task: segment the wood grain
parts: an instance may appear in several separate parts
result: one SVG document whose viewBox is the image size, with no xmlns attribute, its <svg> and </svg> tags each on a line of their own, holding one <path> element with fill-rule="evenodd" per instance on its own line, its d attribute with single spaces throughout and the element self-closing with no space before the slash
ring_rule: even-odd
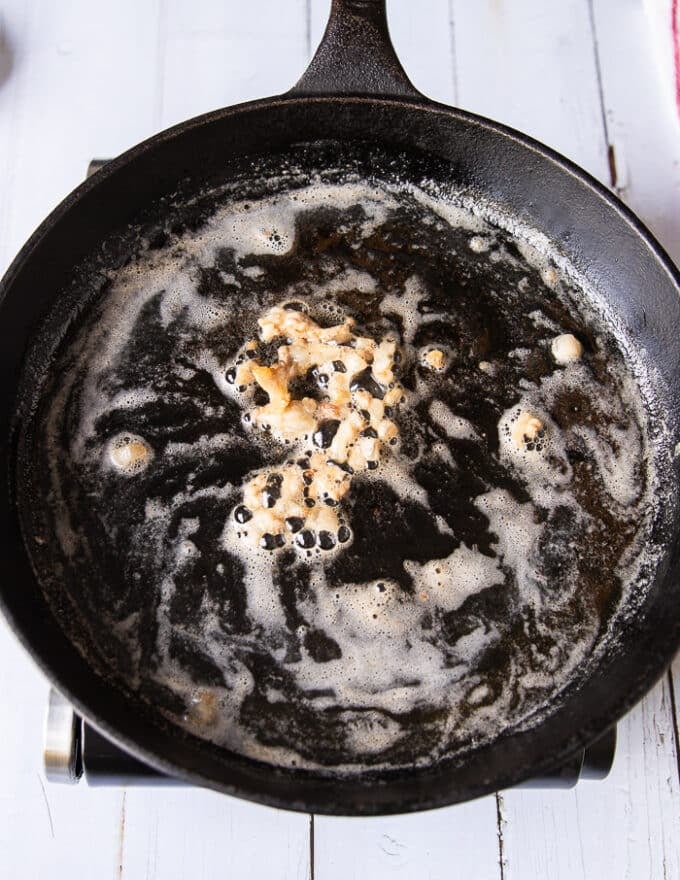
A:
<svg viewBox="0 0 680 880">
<path fill-rule="evenodd" d="M 315 880 L 363 880 L 367 878 L 391 877 L 424 880 L 494 880 L 501 878 L 497 830 L 496 802 L 493 796 L 470 803 L 416 815 L 366 819 L 315 817 Z"/>
<path fill-rule="evenodd" d="M 680 260 L 680 143 L 673 105 L 666 100 L 654 61 L 654 47 L 649 26 L 640 4 L 634 0 L 593 0 L 592 11 L 600 64 L 603 107 L 608 141 L 613 150 L 616 178 L 615 189 L 623 199 L 644 221 L 677 264 Z"/>
<path fill-rule="evenodd" d="M 156 790 L 131 788 L 127 791 L 125 817 L 125 835 L 122 850 L 123 878 L 143 877 L 147 880 L 184 880 L 188 878 L 215 880 L 231 875 L 243 876 L 247 866 L 248 876 L 254 878 L 274 877 L 283 880 L 306 880 L 311 874 L 308 817 L 262 807 L 211 792 L 191 789 Z"/>
<path fill-rule="evenodd" d="M 157 97 L 154 127 L 160 129 L 207 111 L 231 104 L 285 92 L 296 82 L 306 66 L 308 51 L 307 27 L 308 11 L 306 0 L 276 3 L 265 0 L 251 0 L 246 4 L 204 0 L 188 3 L 183 0 L 163 0 L 158 40 Z"/>
</svg>

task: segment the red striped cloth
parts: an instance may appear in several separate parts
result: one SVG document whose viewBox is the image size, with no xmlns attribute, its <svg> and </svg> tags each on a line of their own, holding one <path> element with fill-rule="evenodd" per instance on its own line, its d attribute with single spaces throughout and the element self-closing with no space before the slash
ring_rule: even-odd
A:
<svg viewBox="0 0 680 880">
<path fill-rule="evenodd" d="M 675 91 L 676 109 L 680 118 L 680 7 L 679 0 L 672 0 L 670 12 L 671 16 L 670 26 L 673 50 L 674 74 Z"/>
<path fill-rule="evenodd" d="M 680 122 L 680 0 L 643 0 L 650 27 L 654 57 L 663 81 L 663 87 L 674 108 L 673 116 Z"/>
</svg>

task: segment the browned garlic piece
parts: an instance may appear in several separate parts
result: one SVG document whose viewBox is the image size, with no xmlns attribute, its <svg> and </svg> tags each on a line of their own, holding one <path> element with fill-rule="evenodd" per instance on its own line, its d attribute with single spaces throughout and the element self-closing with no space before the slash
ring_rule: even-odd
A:
<svg viewBox="0 0 680 880">
<path fill-rule="evenodd" d="M 211 725 L 215 723 L 217 716 L 217 696 L 215 692 L 205 689 L 199 689 L 191 699 L 190 706 L 185 717 L 186 719 L 203 727 Z"/>
<path fill-rule="evenodd" d="M 146 468 L 153 457 L 153 452 L 150 446 L 142 437 L 129 433 L 122 433 L 111 439 L 107 446 L 108 461 L 119 471 L 127 475 L 132 475 L 140 472 Z"/>
<path fill-rule="evenodd" d="M 511 429 L 511 433 L 512 441 L 518 449 L 522 449 L 531 444 L 541 437 L 545 429 L 543 422 L 536 416 L 527 411 L 521 411 Z"/>
<path fill-rule="evenodd" d="M 420 358 L 422 365 L 431 370 L 438 372 L 442 371 L 446 365 L 446 357 L 443 351 L 439 349 L 429 349 L 422 352 Z"/>
<path fill-rule="evenodd" d="M 489 239 L 481 236 L 473 236 L 469 241 L 469 246 L 472 251 L 476 253 L 482 253 L 489 250 L 491 243 Z"/>
<path fill-rule="evenodd" d="M 559 277 L 557 271 L 554 267 L 547 267 L 541 274 L 542 280 L 547 286 L 552 287 L 557 283 Z"/>
<path fill-rule="evenodd" d="M 307 550 L 316 545 L 327 550 L 350 539 L 351 533 L 338 514 L 337 505 L 349 489 L 352 472 L 377 469 L 386 444 L 395 442 L 399 432 L 395 423 L 385 414 L 385 408 L 399 406 L 405 393 L 393 375 L 398 346 L 393 339 L 376 340 L 356 334 L 352 318 L 324 329 L 302 310 L 276 306 L 259 319 L 261 342 L 250 340 L 226 375 L 238 395 L 250 395 L 257 386 L 269 396 L 266 404 L 249 408 L 250 421 L 257 427 L 270 430 L 274 436 L 295 445 L 297 454 L 315 447 L 314 453 L 297 461 L 259 471 L 245 486 L 242 503 L 233 511 L 238 535 L 253 544 L 271 550 L 292 544 Z M 260 345 L 281 337 L 286 340 L 276 351 L 276 361 L 264 365 L 258 356 Z M 313 380 L 320 392 L 314 396 L 294 396 L 294 382 Z"/>
<path fill-rule="evenodd" d="M 551 350 L 554 360 L 559 364 L 563 365 L 580 360 L 583 353 L 583 346 L 579 339 L 572 334 L 566 333 L 558 336 L 553 339 L 551 345 Z"/>
</svg>

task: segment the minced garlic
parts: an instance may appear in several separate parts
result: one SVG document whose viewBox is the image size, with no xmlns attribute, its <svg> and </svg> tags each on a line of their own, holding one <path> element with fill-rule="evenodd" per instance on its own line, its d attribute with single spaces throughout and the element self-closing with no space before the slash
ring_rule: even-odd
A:
<svg viewBox="0 0 680 880">
<path fill-rule="evenodd" d="M 249 408 L 250 421 L 257 427 L 270 430 L 274 436 L 297 446 L 298 451 L 316 449 L 297 462 L 261 470 L 244 487 L 243 502 L 233 513 L 240 536 L 269 550 L 292 544 L 308 549 L 316 543 L 325 550 L 349 539 L 349 532 L 335 508 L 348 490 L 352 473 L 377 469 L 386 444 L 395 443 L 400 431 L 386 412 L 386 407 L 397 408 L 405 395 L 394 374 L 398 346 L 393 339 L 376 340 L 356 334 L 352 318 L 324 329 L 302 310 L 276 306 L 258 320 L 262 344 L 281 337 L 287 341 L 278 347 L 274 363 L 262 363 L 257 339 L 247 342 L 233 367 L 227 371 L 227 379 L 239 395 L 252 395 L 257 386 L 268 395 L 267 403 Z M 294 396 L 294 383 L 299 380 L 313 381 L 319 391 L 313 396 Z"/>
<path fill-rule="evenodd" d="M 434 371 L 438 372 L 443 370 L 446 364 L 446 358 L 444 352 L 439 349 L 431 349 L 424 352 L 421 356 L 421 361 L 424 366 Z"/>
</svg>

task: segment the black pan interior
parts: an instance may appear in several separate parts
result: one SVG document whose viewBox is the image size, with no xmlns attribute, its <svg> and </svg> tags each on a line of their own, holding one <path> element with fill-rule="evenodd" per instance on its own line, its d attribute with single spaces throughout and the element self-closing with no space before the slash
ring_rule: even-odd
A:
<svg viewBox="0 0 680 880">
<path fill-rule="evenodd" d="M 457 119 L 455 114 L 440 114 L 451 128 L 446 139 L 432 122 L 432 113 L 423 113 L 419 128 L 418 144 L 411 144 L 407 159 L 392 147 L 391 160 L 401 161 L 401 171 L 416 179 L 426 176 L 483 192 L 535 226 L 540 224 L 615 309 L 621 330 L 655 364 L 657 384 L 649 398 L 655 420 L 664 417 L 672 432 L 677 429 L 677 403 L 670 389 L 678 370 L 677 350 L 663 343 L 668 324 L 662 319 L 659 303 L 677 311 L 674 283 L 665 265 L 639 235 L 630 222 L 576 176 L 504 134 L 482 130 L 476 123 Z M 105 264 L 124 263 L 134 249 L 140 224 L 147 230 L 163 221 L 163 229 L 200 223 L 213 208 L 209 201 L 194 198 L 207 184 L 246 173 L 252 181 L 253 167 L 237 159 L 223 160 L 232 131 L 218 118 L 196 132 L 196 140 L 203 140 L 206 174 L 184 178 L 178 172 L 187 162 L 182 141 L 190 142 L 190 131 L 160 143 L 154 149 L 140 150 L 134 165 L 120 164 L 119 183 L 114 189 L 115 167 L 101 179 L 101 187 L 86 189 L 63 223 L 37 245 L 49 259 L 53 283 L 46 287 L 44 277 L 40 289 L 60 293 L 59 306 L 35 340 L 21 396 L 20 419 L 31 410 L 30 391 L 57 340 L 61 338 L 71 316 L 81 308 L 83 296 L 97 296 L 101 290 L 103 265 L 86 258 L 75 278 L 67 278 L 74 255 L 63 239 L 69 222 L 80 232 L 76 239 L 84 257 L 106 224 L 109 231 Z M 461 797 L 489 785 L 494 774 L 501 779 L 530 772 L 533 739 L 548 744 L 547 724 L 542 737 L 536 730 L 508 737 L 494 747 L 493 753 L 483 752 L 487 766 L 495 768 L 472 783 L 475 762 L 454 761 L 453 767 L 430 772 L 430 788 L 413 803 L 434 803 Z M 598 703 L 603 695 L 590 679 L 591 703 L 583 687 L 566 700 L 553 720 L 552 735 L 558 732 L 563 750 L 596 733 L 606 719 L 619 712 L 636 688 L 624 687 L 625 661 L 607 678 L 610 701 L 607 711 Z M 658 670 L 658 655 L 668 651 L 675 636 L 675 624 L 662 614 L 673 593 L 660 594 L 661 580 L 659 576 L 629 627 L 647 635 L 644 661 L 636 676 L 638 684 Z M 150 735 L 165 743 L 168 737 L 177 744 L 178 763 L 197 771 L 218 786 L 228 787 L 239 762 L 162 727 Z M 293 104 L 273 110 L 274 124 L 267 127 L 272 139 L 286 140 L 288 127 L 306 121 L 306 131 L 313 134 L 319 129 L 301 107 Z M 352 807 L 359 810 L 385 809 L 385 802 L 396 792 L 409 790 L 409 779 L 401 775 L 385 778 L 384 800 L 358 784 L 362 794 Z M 17 308 L 17 291 L 29 284 L 37 263 L 35 259 L 16 270 L 8 285 L 10 294 L 3 304 L 5 312 L 14 306 L 21 323 L 35 323 L 27 307 Z M 300 782 L 317 809 L 346 810 L 342 786 L 329 794 L 320 780 Z M 361 160 L 362 149 L 357 142 L 340 156 L 336 145 L 327 148 L 326 155 L 315 150 L 313 160 L 327 166 L 339 161 L 375 162 L 375 154 Z M 661 511 L 653 539 L 667 545 L 669 552 L 659 567 L 662 573 L 671 558 L 674 509 L 670 506 Z M 140 728 L 145 731 L 140 746 L 149 748 L 148 730 L 156 726 L 137 706 L 123 737 L 134 741 Z M 144 204 L 145 188 L 166 194 L 151 209 L 135 210 L 125 191 L 125 181 L 139 185 L 138 204 Z M 519 150 L 523 160 L 536 163 L 535 173 L 518 179 L 507 153 Z M 261 771 L 252 767 L 240 768 L 251 781 L 242 787 L 246 794 L 275 802 L 280 797 L 270 789 L 269 794 L 256 793 L 251 783 Z M 615 658 L 629 660 L 631 644 L 620 640 L 608 656 L 600 658 L 601 668 L 611 667 Z M 385 127 L 395 124 L 395 115 L 409 110 L 384 104 L 374 116 Z M 20 565 L 25 582 L 31 583 L 32 601 L 39 605 L 46 627 L 53 627 L 24 565 Z M 98 710 L 91 713 L 106 726 L 120 730 L 120 716 Z M 557 183 L 565 201 L 559 204 L 538 197 Z M 241 134 L 254 136 L 258 122 L 242 118 Z M 66 686 L 78 698 L 80 685 L 66 673 Z M 361 129 L 361 108 L 354 108 L 352 129 Z M 618 260 L 607 261 L 607 248 L 617 250 Z M 311 157 L 302 150 L 295 157 L 304 164 Z M 11 596 L 8 604 L 18 610 L 19 622 L 23 611 Z M 71 653 L 72 670 L 80 667 L 80 661 Z M 465 147 L 477 146 L 473 161 Z M 173 762 L 172 752 L 164 747 L 163 756 Z M 545 750 L 544 762 L 556 759 Z M 62 641 L 57 634 L 47 645 Z M 90 700 L 86 695 L 81 702 L 89 708 Z M 346 793 L 358 785 L 348 782 Z M 643 278 L 645 286 L 644 297 L 639 287 Z M 97 194 L 98 210 L 91 198 Z M 281 165 L 281 153 L 273 161 Z M 11 398 L 12 386 L 4 389 Z M 250 110 L 256 118 L 260 108 Z M 108 202 L 111 211 L 101 211 Z M 394 809 L 405 806 L 394 801 Z"/>
</svg>

